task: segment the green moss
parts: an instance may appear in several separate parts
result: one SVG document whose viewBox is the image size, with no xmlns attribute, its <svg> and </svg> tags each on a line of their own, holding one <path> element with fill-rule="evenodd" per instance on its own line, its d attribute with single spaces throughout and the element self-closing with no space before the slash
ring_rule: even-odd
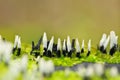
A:
<svg viewBox="0 0 120 80">
<path fill-rule="evenodd" d="M 82 63 L 83 62 L 88 62 L 103 63 L 120 63 L 120 52 L 116 52 L 113 56 L 111 56 L 108 54 L 104 54 L 97 50 L 93 48 L 92 49 L 90 56 L 86 57 L 88 56 L 86 56 L 87 50 L 84 51 L 86 52 L 81 54 L 81 58 L 77 58 L 75 57 L 75 53 L 72 54 L 72 58 L 66 57 L 61 56 L 60 58 L 54 57 L 51 58 L 47 57 L 42 57 L 47 60 L 52 60 L 54 62 L 55 66 L 64 66 L 66 67 L 71 66 Z M 29 59 L 28 62 L 28 67 L 27 72 L 30 73 L 31 73 L 31 70 L 38 67 L 34 59 L 35 57 L 32 55 L 30 55 L 31 47 L 29 44 L 22 44 L 22 51 L 20 56 L 12 55 L 12 60 L 19 59 L 23 56 L 21 55 L 23 55 L 27 54 Z M 77 74 L 77 72 L 70 71 L 69 76 L 66 76 L 66 75 L 65 71 L 56 71 L 50 76 L 52 77 L 45 77 L 45 79 L 43 80 L 82 80 L 82 77 Z M 2 61 L 0 64 L 0 79 L 2 79 L 2 78 L 6 73 L 8 69 Z M 115 77 L 117 78 L 110 77 L 110 74 L 109 76 L 107 71 L 106 73 L 108 80 L 118 79 L 119 80 L 120 78 L 120 76 Z M 99 77 L 94 76 L 90 79 L 95 80 L 103 80 Z M 39 51 L 42 56 L 43 50 L 43 48 L 41 44 L 40 49 L 40 51 Z M 18 80 L 22 80 L 22 75 L 20 74 L 17 78 Z"/>
<path fill-rule="evenodd" d="M 81 78 L 76 72 L 71 71 L 67 74 L 66 75 L 65 71 L 56 71 L 58 72 L 54 72 L 50 77 L 45 78 L 45 80 L 82 80 L 82 76 Z"/>
<path fill-rule="evenodd" d="M 84 62 L 91 62 L 106 63 L 120 63 L 120 52 L 116 52 L 113 56 L 111 56 L 108 54 L 104 54 L 94 48 L 92 48 L 90 56 L 87 57 L 86 54 L 87 54 L 87 50 L 85 50 L 85 53 L 81 53 L 81 58 L 76 58 L 75 53 L 72 54 L 72 58 L 66 57 L 63 56 L 63 54 L 60 58 L 54 57 L 51 58 L 47 57 L 43 57 L 46 59 L 51 59 L 54 63 L 56 66 L 71 66 Z M 34 57 L 33 55 L 30 55 L 31 47 L 29 44 L 22 44 L 22 51 L 20 56 L 18 56 L 20 57 L 25 54 L 27 54 L 30 60 L 32 61 Z M 41 56 L 43 53 L 43 48 L 41 44 L 40 49 L 40 51 L 33 51 L 36 52 L 40 52 Z M 13 55 L 13 58 L 17 58 L 19 57 L 17 56 Z M 54 52 L 53 54 L 56 56 Z"/>
</svg>

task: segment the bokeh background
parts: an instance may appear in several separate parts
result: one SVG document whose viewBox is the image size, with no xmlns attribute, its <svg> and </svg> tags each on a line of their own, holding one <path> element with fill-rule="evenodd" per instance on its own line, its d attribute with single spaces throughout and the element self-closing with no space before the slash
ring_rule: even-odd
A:
<svg viewBox="0 0 120 80">
<path fill-rule="evenodd" d="M 44 32 L 46 32 L 48 36 L 49 40 L 52 35 L 56 36 L 55 37 L 56 42 L 58 37 L 59 37 L 63 39 L 66 38 L 67 35 L 70 35 L 71 38 L 75 38 L 78 37 L 81 42 L 83 38 L 87 44 L 88 39 L 92 39 L 92 44 L 95 45 L 97 44 L 102 35 L 102 33 L 107 33 L 108 35 L 110 31 L 113 30 L 120 36 L 120 0 L 0 0 L 0 33 L 1 35 L 9 40 L 14 40 L 14 38 L 15 34 L 19 34 L 22 38 L 22 41 L 25 43 L 31 43 L 32 40 L 37 41 L 43 33 Z"/>
</svg>

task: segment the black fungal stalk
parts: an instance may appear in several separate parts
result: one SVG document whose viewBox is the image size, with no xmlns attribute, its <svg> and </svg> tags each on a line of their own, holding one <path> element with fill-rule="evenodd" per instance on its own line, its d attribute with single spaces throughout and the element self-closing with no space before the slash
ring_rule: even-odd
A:
<svg viewBox="0 0 120 80">
<path fill-rule="evenodd" d="M 66 57 L 67 49 L 66 50 L 67 45 L 66 44 L 66 40 L 64 38 L 63 45 L 62 52 L 64 57 Z"/>
<path fill-rule="evenodd" d="M 61 41 L 59 37 L 58 39 L 57 48 L 57 52 L 56 53 L 57 57 L 61 57 Z"/>
<path fill-rule="evenodd" d="M 21 52 L 21 48 L 18 48 L 17 52 L 17 56 L 19 56 Z"/>
<path fill-rule="evenodd" d="M 47 57 L 52 57 L 52 53 L 49 49 L 47 52 Z"/>
<path fill-rule="evenodd" d="M 32 56 L 32 54 L 36 57 L 40 55 L 40 46 L 42 42 L 42 35 L 41 37 L 35 47 L 34 41 L 32 41 L 32 49 L 30 53 Z"/>
<path fill-rule="evenodd" d="M 18 41 L 18 45 L 17 56 L 19 56 L 21 52 L 21 38 L 19 37 Z"/>
<path fill-rule="evenodd" d="M 114 45 L 110 50 L 109 54 L 112 56 L 117 50 L 117 45 Z"/>
<path fill-rule="evenodd" d="M 117 42 L 118 38 L 118 35 L 117 37 L 114 31 L 111 31 L 110 34 L 110 50 L 109 54 L 112 56 L 117 50 L 118 46 Z"/>
<path fill-rule="evenodd" d="M 103 47 L 105 46 L 101 46 L 99 49 L 101 53 L 102 52 L 103 54 L 107 54 L 107 50 Z"/>
<path fill-rule="evenodd" d="M 19 36 L 17 35 L 16 34 L 14 42 L 14 46 L 12 51 L 13 55 L 17 49 L 18 42 Z"/>
<path fill-rule="evenodd" d="M 88 50 L 87 56 L 89 56 L 91 52 L 89 51 Z"/>
<path fill-rule="evenodd" d="M 40 50 L 40 46 L 42 42 L 42 37 L 43 39 L 42 35 L 36 46 L 36 49 L 39 50 Z"/>
<path fill-rule="evenodd" d="M 106 51 L 104 47 L 104 46 L 106 39 L 107 35 L 104 33 L 102 36 L 101 40 L 100 40 L 98 49 L 103 53 L 106 53 Z"/>
<path fill-rule="evenodd" d="M 104 53 L 104 46 L 103 45 L 99 47 L 99 50 Z"/>
<path fill-rule="evenodd" d="M 52 47 L 53 52 L 55 52 L 56 54 L 57 50 L 57 44 L 53 43 L 53 49 Z"/>
<path fill-rule="evenodd" d="M 47 36 L 45 32 L 44 32 L 42 41 L 44 50 L 43 52 L 43 56 L 47 56 L 47 50 L 49 42 L 48 40 L 47 42 Z"/>
<path fill-rule="evenodd" d="M 47 56 L 47 48 L 44 48 L 43 56 Z"/>
<path fill-rule="evenodd" d="M 17 47 L 14 47 L 12 50 L 13 55 L 17 49 Z"/>
<path fill-rule="evenodd" d="M 66 57 L 66 52 L 67 54 L 66 50 L 62 50 L 63 56 Z"/>
<path fill-rule="evenodd" d="M 17 34 L 15 37 L 14 46 L 12 50 L 12 53 L 15 54 L 16 53 L 16 56 L 19 56 L 21 52 L 21 39 Z M 18 52 L 16 52 L 16 51 L 17 51 Z"/>
<path fill-rule="evenodd" d="M 101 50 L 102 53 L 107 54 L 107 50 L 106 50 L 110 40 L 110 39 L 109 35 L 105 40 L 103 46 Z"/>
<path fill-rule="evenodd" d="M 32 42 L 32 49 L 30 53 L 32 56 L 32 53 L 35 49 L 35 45 L 33 40 Z"/>
<path fill-rule="evenodd" d="M 32 41 L 32 49 L 30 53 L 30 54 L 35 56 L 37 59 L 37 55 L 38 57 L 40 53 L 38 48 L 35 46 L 34 41 Z"/>
<path fill-rule="evenodd" d="M 82 46 L 81 53 L 84 53 L 84 39 L 82 42 Z"/>
<path fill-rule="evenodd" d="M 72 52 L 71 49 L 68 53 L 68 57 L 72 57 Z"/>
<path fill-rule="evenodd" d="M 47 57 L 52 57 L 53 56 L 52 53 L 54 41 L 54 37 L 53 35 L 49 43 L 47 51 Z"/>
<path fill-rule="evenodd" d="M 68 35 L 67 40 L 67 47 L 68 57 L 72 57 L 72 48 L 70 40 L 70 37 Z"/>
<path fill-rule="evenodd" d="M 75 39 L 72 39 L 72 52 L 75 52 Z"/>
<path fill-rule="evenodd" d="M 82 53 L 84 53 L 84 49 L 82 47 L 81 52 Z"/>
<path fill-rule="evenodd" d="M 61 57 L 61 51 L 59 50 L 57 50 L 57 54 L 56 52 L 58 58 Z"/>
<path fill-rule="evenodd" d="M 48 48 L 50 41 L 47 41 L 47 48 Z"/>
<path fill-rule="evenodd" d="M 88 51 L 87 56 L 89 56 L 91 52 L 91 40 L 89 40 L 88 45 Z"/>
<path fill-rule="evenodd" d="M 76 57 L 80 58 L 81 56 L 80 57 L 80 52 L 77 52 L 76 55 Z"/>
<path fill-rule="evenodd" d="M 105 48 L 102 52 L 102 53 L 107 54 L 107 50 Z"/>
</svg>

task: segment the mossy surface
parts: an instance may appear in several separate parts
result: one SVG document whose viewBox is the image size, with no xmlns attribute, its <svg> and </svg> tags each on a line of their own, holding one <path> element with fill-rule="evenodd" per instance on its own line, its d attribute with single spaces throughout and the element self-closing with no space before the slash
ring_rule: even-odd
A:
<svg viewBox="0 0 120 80">
<path fill-rule="evenodd" d="M 118 51 L 112 56 L 111 56 L 108 54 L 104 54 L 97 50 L 98 49 L 92 48 L 90 56 L 87 57 L 86 54 L 87 54 L 87 50 L 85 50 L 85 53 L 81 53 L 81 58 L 78 58 L 74 55 L 77 53 L 73 53 L 71 58 L 67 57 L 64 57 L 63 54 L 60 58 L 54 57 L 51 58 L 47 57 L 42 57 L 47 60 L 52 60 L 55 66 L 70 67 L 71 67 L 78 64 L 85 62 L 100 63 L 104 63 L 102 64 L 108 63 L 112 63 L 119 64 L 120 62 L 120 52 Z M 13 54 L 11 60 L 11 61 L 18 60 L 24 55 L 28 55 L 28 60 L 29 58 L 28 62 L 27 73 L 30 74 L 31 74 L 32 71 L 30 70 L 33 70 L 35 67 L 37 70 L 38 66 L 36 63 L 35 58 L 35 56 L 34 55 L 30 55 L 31 49 L 31 45 L 27 44 L 22 44 L 21 54 L 20 56 L 16 56 L 16 54 Z M 66 72 L 64 70 L 60 71 L 62 70 L 58 71 L 60 70 L 56 71 L 49 77 L 45 77 L 44 80 L 80 80 L 84 79 L 80 76 L 79 75 L 78 73 L 74 71 L 70 71 L 68 76 L 67 74 L 66 76 Z M 8 71 L 8 66 L 7 66 L 2 62 L 0 62 L 0 80 L 3 78 Z M 109 77 L 111 76 L 107 74 L 110 72 L 106 72 L 107 79 L 110 80 L 116 79 L 119 80 L 120 78 L 120 76 L 118 76 L 114 78 L 115 77 Z M 101 77 L 97 76 L 95 76 L 95 75 L 90 78 L 93 80 L 104 80 Z M 15 79 L 19 80 L 22 80 L 22 76 L 21 74 Z M 42 46 L 40 46 L 40 54 L 42 54 L 43 50 Z M 38 75 L 39 76 L 40 76 L 39 72 Z"/>
</svg>

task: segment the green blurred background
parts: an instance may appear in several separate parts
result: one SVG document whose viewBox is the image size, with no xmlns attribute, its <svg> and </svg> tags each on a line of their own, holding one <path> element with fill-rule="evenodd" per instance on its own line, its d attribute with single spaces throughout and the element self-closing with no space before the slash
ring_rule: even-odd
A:
<svg viewBox="0 0 120 80">
<path fill-rule="evenodd" d="M 70 35 L 71 38 L 75 38 L 78 37 L 81 42 L 83 38 L 87 44 L 88 39 L 92 39 L 92 44 L 95 45 L 97 44 L 102 35 L 102 33 L 107 33 L 108 35 L 110 31 L 113 30 L 120 36 L 120 0 L 0 0 L 0 33 L 1 35 L 9 40 L 14 40 L 14 36 L 15 34 L 19 34 L 22 38 L 22 41 L 25 43 L 31 43 L 32 40 L 37 41 L 43 33 L 43 32 L 47 32 L 47 33 L 49 40 L 52 35 L 56 36 L 55 37 L 55 41 L 59 37 L 63 39 L 67 37 L 67 35 Z"/>
</svg>

